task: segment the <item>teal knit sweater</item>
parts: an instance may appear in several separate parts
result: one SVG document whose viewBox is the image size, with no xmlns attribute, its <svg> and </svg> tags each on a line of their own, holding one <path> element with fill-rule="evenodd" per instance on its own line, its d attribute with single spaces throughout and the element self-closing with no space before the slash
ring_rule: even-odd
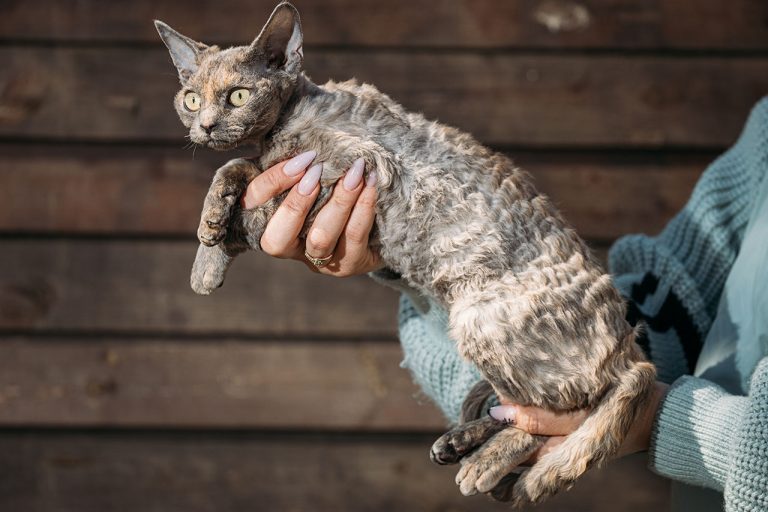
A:
<svg viewBox="0 0 768 512">
<path fill-rule="evenodd" d="M 657 416 L 649 458 L 652 469 L 669 478 L 725 492 L 726 511 L 768 510 L 768 358 L 756 361 L 747 397 L 732 395 L 710 381 L 686 375 L 694 372 L 699 353 L 717 312 L 723 288 L 740 249 L 756 200 L 768 201 L 757 193 L 768 170 L 768 99 L 763 100 L 755 108 L 738 143 L 705 170 L 688 203 L 658 236 L 630 235 L 619 240 L 608 254 L 615 284 L 628 300 L 628 318 L 632 324 L 641 320 L 647 325 L 640 343 L 657 367 L 660 380 L 674 382 Z M 447 313 L 439 306 L 421 296 L 395 276 L 380 271 L 371 277 L 402 292 L 399 311 L 399 333 L 405 357 L 402 366 L 409 369 L 418 385 L 440 407 L 450 422 L 456 422 L 466 393 L 481 378 L 476 368 L 458 355 L 454 343 L 447 335 Z M 768 348 L 752 352 L 766 357 Z M 763 275 L 768 286 L 768 264 Z"/>
</svg>

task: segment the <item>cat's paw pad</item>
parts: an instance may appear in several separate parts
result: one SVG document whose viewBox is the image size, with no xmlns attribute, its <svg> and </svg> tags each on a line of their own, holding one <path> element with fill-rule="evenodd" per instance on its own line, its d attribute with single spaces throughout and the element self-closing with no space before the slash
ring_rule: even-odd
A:
<svg viewBox="0 0 768 512">
<path fill-rule="evenodd" d="M 434 463 L 442 465 L 455 464 L 467 453 L 475 446 L 474 440 L 463 430 L 455 429 L 441 436 L 432 446 L 430 452 L 430 458 Z"/>
</svg>

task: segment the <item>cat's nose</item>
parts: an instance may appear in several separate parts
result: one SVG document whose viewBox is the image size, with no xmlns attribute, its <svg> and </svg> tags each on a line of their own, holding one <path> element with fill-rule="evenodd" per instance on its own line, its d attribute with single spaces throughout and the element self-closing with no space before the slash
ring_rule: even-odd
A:
<svg viewBox="0 0 768 512">
<path fill-rule="evenodd" d="M 201 123 L 200 126 L 206 133 L 206 134 L 210 135 L 213 129 L 217 126 L 217 122 L 210 122 L 212 123 L 205 124 Z"/>
</svg>

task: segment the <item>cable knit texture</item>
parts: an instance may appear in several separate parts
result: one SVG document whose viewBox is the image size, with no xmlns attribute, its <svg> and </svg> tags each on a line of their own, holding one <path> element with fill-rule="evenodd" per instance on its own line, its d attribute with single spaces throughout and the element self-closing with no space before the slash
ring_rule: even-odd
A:
<svg viewBox="0 0 768 512">
<path fill-rule="evenodd" d="M 734 418 L 742 418 L 747 405 L 747 398 L 731 396 L 718 386 L 702 379 L 686 376 L 678 380 L 670 389 L 669 394 L 659 411 L 652 436 L 650 465 L 657 472 L 672 479 L 700 486 L 723 491 L 728 471 L 736 444 L 733 429 Z"/>
<path fill-rule="evenodd" d="M 650 453 L 650 466 L 659 474 L 676 480 L 725 492 L 726 511 L 768 511 L 768 357 L 759 364 L 753 375 L 748 397 L 729 395 L 718 386 L 708 381 L 692 377 L 683 377 L 672 386 L 657 416 L 652 437 Z"/>
<path fill-rule="evenodd" d="M 757 191 L 768 169 L 768 98 L 757 104 L 738 143 L 705 171 L 686 206 L 658 236 L 632 235 L 620 239 L 610 251 L 609 260 L 615 284 L 630 303 L 630 312 L 647 324 L 645 348 L 658 368 L 660 380 L 670 382 L 693 370 L 703 340 L 713 320 L 725 282 L 739 250 Z M 753 375 L 749 397 L 734 397 L 710 381 L 689 377 L 678 379 L 664 401 L 654 428 L 650 459 L 653 470 L 674 479 L 725 491 L 726 512 L 768 510 L 768 360 L 763 360 Z M 399 319 L 400 336 L 405 356 L 403 366 L 409 369 L 425 393 L 439 406 L 450 422 L 457 422 L 463 399 L 480 377 L 476 368 L 459 356 L 454 343 L 447 334 L 447 313 L 438 305 L 421 296 L 387 271 L 370 274 L 377 280 L 402 291 Z"/>
<path fill-rule="evenodd" d="M 728 511 L 768 511 L 768 359 L 763 359 L 753 375 L 749 396 L 749 403 L 743 416 L 730 417 L 732 430 L 741 417 L 741 424 L 733 450 L 729 455 L 732 462 L 725 487 L 725 499 Z"/>
</svg>

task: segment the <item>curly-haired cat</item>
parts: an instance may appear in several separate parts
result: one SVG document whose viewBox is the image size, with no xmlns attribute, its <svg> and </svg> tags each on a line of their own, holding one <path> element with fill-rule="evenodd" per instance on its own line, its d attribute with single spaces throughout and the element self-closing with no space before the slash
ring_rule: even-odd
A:
<svg viewBox="0 0 768 512">
<path fill-rule="evenodd" d="M 422 294 L 432 297 L 449 311 L 450 332 L 461 354 L 476 364 L 494 392 L 510 401 L 560 411 L 588 408 L 592 412 L 582 426 L 519 478 L 511 492 L 515 503 L 535 502 L 572 484 L 583 472 L 615 455 L 654 380 L 654 370 L 634 343 L 635 332 L 625 319 L 625 304 L 587 248 L 546 197 L 536 191 L 529 176 L 503 155 L 485 148 L 469 135 L 410 112 L 372 86 L 351 81 L 317 86 L 302 71 L 302 35 L 298 13 L 290 3 L 279 4 L 253 44 L 222 50 L 193 41 L 160 22 L 155 23 L 178 70 L 182 85 L 174 105 L 193 142 L 220 150 L 246 145 L 256 148 L 257 158 L 232 160 L 218 170 L 206 198 L 198 235 L 201 242 L 190 278 L 195 291 L 206 295 L 222 284 L 226 270 L 235 255 L 249 248 L 257 249 L 266 223 L 285 195 L 252 210 L 242 210 L 237 202 L 249 181 L 263 169 L 305 150 L 317 150 L 317 161 L 324 163 L 320 194 L 306 224 L 330 196 L 333 185 L 360 156 L 378 175 L 376 231 L 372 238 L 384 263 Z M 438 463 L 454 463 L 464 456 L 458 480 L 462 493 L 489 492 L 544 440 L 487 417 L 458 426 L 435 442 L 431 456 Z"/>
</svg>

